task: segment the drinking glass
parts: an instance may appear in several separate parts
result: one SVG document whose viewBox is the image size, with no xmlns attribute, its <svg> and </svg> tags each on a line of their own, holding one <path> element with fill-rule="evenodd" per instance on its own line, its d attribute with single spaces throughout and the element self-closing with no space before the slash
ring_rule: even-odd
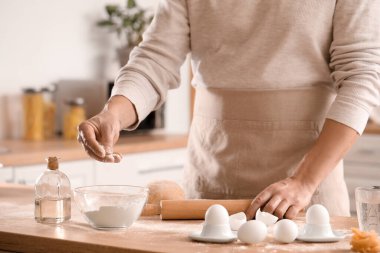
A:
<svg viewBox="0 0 380 253">
<path fill-rule="evenodd" d="M 355 195 L 357 214 L 359 226 L 360 230 L 365 231 L 369 231 L 373 230 L 380 234 L 380 186 L 374 186 L 370 187 L 359 187 L 355 189 Z"/>
</svg>

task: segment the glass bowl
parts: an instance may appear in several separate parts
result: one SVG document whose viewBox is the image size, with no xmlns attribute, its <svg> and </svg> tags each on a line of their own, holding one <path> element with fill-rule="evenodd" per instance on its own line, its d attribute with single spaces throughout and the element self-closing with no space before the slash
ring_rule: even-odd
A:
<svg viewBox="0 0 380 253">
<path fill-rule="evenodd" d="M 144 187 L 124 185 L 96 185 L 94 186 L 90 186 L 75 188 L 74 191 L 74 196 L 76 204 L 85 218 L 91 226 L 97 229 L 125 229 L 132 225 L 140 216 L 147 199 L 148 193 L 148 188 Z"/>
</svg>

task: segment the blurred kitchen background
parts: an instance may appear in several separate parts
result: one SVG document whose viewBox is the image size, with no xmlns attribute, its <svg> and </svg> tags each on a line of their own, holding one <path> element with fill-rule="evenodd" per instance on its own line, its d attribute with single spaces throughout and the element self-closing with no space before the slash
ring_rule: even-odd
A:
<svg viewBox="0 0 380 253">
<path fill-rule="evenodd" d="M 95 1 L 85 0 L 78 1 L 38 0 L 25 1 L 21 0 L 0 0 L 0 7 L 0 109 L 0 139 L 7 138 L 21 138 L 23 134 L 23 124 L 22 91 L 27 88 L 39 90 L 44 87 L 51 88 L 54 84 L 57 89 L 57 114 L 62 114 L 66 107 L 62 101 L 85 96 L 84 106 L 88 117 L 100 110 L 107 99 L 110 84 L 114 79 L 120 67 L 116 50 L 122 43 L 115 33 L 104 27 L 99 27 L 96 23 L 108 17 L 104 7 L 108 4 L 118 4 L 122 7 L 126 6 L 127 1 L 117 0 L 99 0 Z M 162 115 L 166 116 L 160 124 L 169 133 L 184 133 L 188 132 L 190 111 L 189 92 L 189 62 L 182 69 L 182 84 L 180 88 L 170 93 Z M 136 3 L 146 11 L 146 15 L 152 15 L 158 0 L 141 0 Z M 61 131 L 63 115 L 57 115 L 57 130 Z"/>
<path fill-rule="evenodd" d="M 69 0 L 65 1 L 57 0 L 0 0 L 0 183 L 11 183 L 32 185 L 46 167 L 44 159 L 49 156 L 59 156 L 61 170 L 69 176 L 73 187 L 96 184 L 121 184 L 144 185 L 154 180 L 166 179 L 181 182 L 186 150 L 187 134 L 189 129 L 193 96 L 190 84 L 191 73 L 188 59 L 181 68 L 181 88 L 169 92 L 167 100 L 162 109 L 151 113 L 138 130 L 122 135 L 114 150 L 124 155 L 120 164 L 106 164 L 90 159 L 76 140 L 76 126 L 81 120 L 91 117 L 100 111 L 108 98 L 115 78 L 120 68 L 118 49 L 125 45 L 126 37 L 119 38 L 116 32 L 108 27 L 111 14 L 113 23 L 118 23 L 122 16 L 124 28 L 119 31 L 122 35 L 133 26 L 136 33 L 130 34 L 127 39 L 135 44 L 145 28 L 144 23 L 149 23 L 159 0 Z"/>
<path fill-rule="evenodd" d="M 97 25 L 99 21 L 107 18 L 106 4 L 118 4 L 124 8 L 129 1 L 119 0 L 0 0 L 0 166 L 0 183 L 34 184 L 36 178 L 45 169 L 44 158 L 48 156 L 59 156 L 61 160 L 61 168 L 70 178 L 73 187 L 94 184 L 123 184 L 144 185 L 153 180 L 167 179 L 182 183 L 182 170 L 186 160 L 186 145 L 191 116 L 192 103 L 194 94 L 190 86 L 191 73 L 188 59 L 181 69 L 181 88 L 169 92 L 168 98 L 163 109 L 150 115 L 144 129 L 122 137 L 115 149 L 125 157 L 120 164 L 103 164 L 90 159 L 74 139 L 72 133 L 64 134 L 64 121 L 68 118 L 69 125 L 85 115 L 89 117 L 98 112 L 107 100 L 112 83 L 120 67 L 116 50 L 122 45 L 115 33 Z M 351 211 L 355 213 L 354 189 L 358 186 L 367 186 L 380 185 L 380 112 L 378 108 L 373 114 L 364 134 L 345 160 L 345 175 L 351 199 Z M 147 16 L 151 15 L 156 7 L 158 0 L 138 0 L 137 4 L 146 11 Z M 45 129 L 43 135 L 37 133 L 41 127 Z"/>
</svg>

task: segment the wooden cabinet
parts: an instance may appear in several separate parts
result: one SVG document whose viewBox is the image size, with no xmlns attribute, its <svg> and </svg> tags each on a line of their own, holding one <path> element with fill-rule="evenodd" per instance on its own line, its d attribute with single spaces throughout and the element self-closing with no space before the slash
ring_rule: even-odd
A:
<svg viewBox="0 0 380 253">
<path fill-rule="evenodd" d="M 74 188 L 76 187 L 95 184 L 94 165 L 94 161 L 92 160 L 84 160 L 82 161 L 74 161 L 61 163 L 61 168 L 60 166 L 61 171 L 65 173 L 69 178 L 72 186 Z"/>
<path fill-rule="evenodd" d="M 93 159 L 63 162 L 60 163 L 60 170 L 66 174 L 69 178 L 73 188 L 83 186 L 98 184 L 124 184 L 144 186 L 151 181 L 163 179 L 170 180 L 181 183 L 186 151 L 185 147 L 178 149 L 170 149 L 157 151 L 134 153 L 124 155 L 121 163 L 115 164 L 98 162 Z M 18 166 L 11 168 L 0 168 L 0 182 L 13 182 L 19 184 L 34 185 L 36 179 L 46 168 L 46 164 L 41 164 L 29 166 Z"/>
<path fill-rule="evenodd" d="M 185 161 L 186 148 L 180 149 L 173 149 L 150 152 L 137 153 L 124 155 L 122 161 L 118 164 L 113 164 L 96 162 L 96 184 L 126 184 L 144 186 L 148 183 L 155 180 L 163 180 L 161 179 L 171 180 L 181 184 L 182 178 L 182 173 Z"/>
<path fill-rule="evenodd" d="M 60 170 L 68 176 L 70 180 L 72 187 L 77 187 L 85 185 L 90 185 L 94 184 L 94 162 L 91 160 L 85 160 L 81 161 L 60 162 Z M 38 176 L 46 169 L 46 164 L 37 164 L 39 165 L 14 167 L 13 169 L 14 173 L 14 182 L 20 184 L 33 185 Z"/>
<path fill-rule="evenodd" d="M 356 187 L 365 186 L 371 186 L 380 185 L 380 135 L 371 135 L 370 134 L 361 136 L 350 151 L 345 158 L 344 162 L 345 170 L 345 177 L 349 193 L 350 199 L 350 209 L 353 214 L 357 213 L 356 212 L 355 203 L 355 196 L 354 192 Z"/>
</svg>

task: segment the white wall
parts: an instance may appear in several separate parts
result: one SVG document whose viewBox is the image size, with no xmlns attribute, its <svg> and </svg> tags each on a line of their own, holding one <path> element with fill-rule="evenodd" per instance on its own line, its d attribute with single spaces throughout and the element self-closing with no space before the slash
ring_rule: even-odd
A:
<svg viewBox="0 0 380 253">
<path fill-rule="evenodd" d="M 119 68 L 114 50 L 117 45 L 117 40 L 115 36 L 100 28 L 95 25 L 98 18 L 105 17 L 104 8 L 105 3 L 116 3 L 125 4 L 122 0 L 37 0 L 0 0 L 0 138 L 9 137 L 16 137 L 20 135 L 21 128 L 19 120 L 22 111 L 18 97 L 23 87 L 39 87 L 47 85 L 62 79 L 82 79 L 113 80 Z M 177 108 L 173 111 L 168 105 L 168 118 L 180 117 L 180 122 L 185 122 L 188 127 L 188 105 L 175 103 Z M 187 128 L 182 124 L 178 125 L 169 120 L 168 130 L 175 132 L 186 132 Z M 139 0 L 141 6 L 154 8 L 159 0 Z M 188 89 L 181 88 L 176 96 L 188 96 Z M 171 116 L 171 112 L 177 115 Z"/>
</svg>

